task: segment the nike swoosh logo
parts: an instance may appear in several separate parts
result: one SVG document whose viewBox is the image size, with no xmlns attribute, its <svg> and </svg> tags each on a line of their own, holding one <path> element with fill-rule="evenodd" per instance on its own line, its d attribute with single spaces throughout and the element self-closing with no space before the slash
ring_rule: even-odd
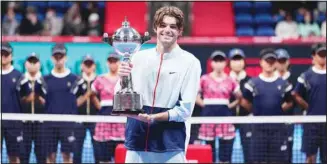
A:
<svg viewBox="0 0 327 164">
<path fill-rule="evenodd" d="M 169 74 L 173 74 L 177 72 L 169 72 Z"/>
</svg>

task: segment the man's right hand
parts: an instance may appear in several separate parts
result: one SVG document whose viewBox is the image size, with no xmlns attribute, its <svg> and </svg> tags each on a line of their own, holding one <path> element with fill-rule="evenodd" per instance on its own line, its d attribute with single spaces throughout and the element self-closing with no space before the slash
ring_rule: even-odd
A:
<svg viewBox="0 0 327 164">
<path fill-rule="evenodd" d="M 118 74 L 120 77 L 127 76 L 130 74 L 133 67 L 134 66 L 130 63 L 125 62 L 121 62 L 120 66 L 119 67 Z"/>
</svg>

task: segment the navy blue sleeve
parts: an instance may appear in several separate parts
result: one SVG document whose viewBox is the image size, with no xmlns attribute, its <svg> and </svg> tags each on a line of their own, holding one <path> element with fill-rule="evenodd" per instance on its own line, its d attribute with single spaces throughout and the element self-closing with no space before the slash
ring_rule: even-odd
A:
<svg viewBox="0 0 327 164">
<path fill-rule="evenodd" d="M 303 97 L 305 95 L 306 91 L 306 82 L 305 73 L 303 73 L 298 77 L 296 87 L 295 85 L 294 92 L 295 92 Z"/>
<path fill-rule="evenodd" d="M 245 84 L 243 89 L 242 90 L 242 94 L 245 99 L 251 102 L 253 101 L 253 94 L 255 85 L 253 81 L 252 80 L 248 80 Z"/>
<path fill-rule="evenodd" d="M 28 96 L 32 91 L 31 85 L 28 80 L 24 75 L 21 75 L 21 76 L 17 82 L 16 87 L 16 88 L 19 93 L 21 97 Z"/>
<path fill-rule="evenodd" d="M 289 102 L 293 101 L 293 99 L 291 93 L 293 89 L 293 87 L 291 83 L 287 82 L 284 88 L 285 88 L 284 91 L 284 95 L 285 93 L 284 97 L 284 101 Z"/>
<path fill-rule="evenodd" d="M 46 97 L 45 96 L 47 93 L 47 86 L 44 78 L 42 77 L 40 77 L 40 78 L 36 80 L 34 88 L 35 95 L 36 94 L 42 97 Z"/>
<path fill-rule="evenodd" d="M 78 97 L 85 94 L 87 90 L 87 86 L 86 82 L 83 78 L 79 77 L 77 77 L 77 78 L 72 86 L 71 91 L 76 97 Z"/>
</svg>

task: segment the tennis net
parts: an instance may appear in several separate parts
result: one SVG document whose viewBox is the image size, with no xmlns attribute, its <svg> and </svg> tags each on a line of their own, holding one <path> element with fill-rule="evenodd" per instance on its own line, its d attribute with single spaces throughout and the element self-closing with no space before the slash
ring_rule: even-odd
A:
<svg viewBox="0 0 327 164">
<path fill-rule="evenodd" d="M 313 152 L 318 146 L 316 162 L 320 164 L 325 157 L 321 157 L 324 148 L 318 147 L 326 143 L 326 116 L 239 116 L 237 117 L 192 117 L 188 121 L 191 125 L 190 142 L 188 147 L 187 158 L 189 162 L 209 162 L 213 161 L 218 162 L 243 163 L 261 162 L 276 163 L 283 163 L 287 161 L 291 163 L 304 163 L 306 159 L 303 149 Z M 92 163 L 102 161 L 108 161 L 123 162 L 125 154 L 117 149 L 123 149 L 124 133 L 126 117 L 118 116 L 91 116 L 77 115 L 33 114 L 22 114 L 2 113 L 2 130 L 1 137 L 6 139 L 2 140 L 1 162 L 5 163 L 9 162 L 9 156 L 17 156 L 21 162 L 26 162 L 33 163 L 44 160 L 49 160 L 50 149 L 57 155 L 53 157 L 57 163 L 63 163 L 66 155 L 59 152 L 69 152 L 71 162 L 78 163 Z M 199 150 L 208 149 L 211 153 L 199 156 Z M 9 139 L 8 136 L 17 136 L 13 139 Z M 104 149 L 108 151 L 100 151 Z"/>
</svg>

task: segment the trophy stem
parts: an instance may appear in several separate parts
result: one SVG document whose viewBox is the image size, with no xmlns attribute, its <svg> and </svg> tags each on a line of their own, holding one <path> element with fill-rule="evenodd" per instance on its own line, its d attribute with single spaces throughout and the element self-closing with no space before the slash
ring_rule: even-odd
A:
<svg viewBox="0 0 327 164">
<path fill-rule="evenodd" d="M 122 79 L 121 83 L 122 91 L 129 92 L 133 92 L 132 77 L 130 73 L 128 76 L 123 76 Z"/>
<path fill-rule="evenodd" d="M 127 76 L 123 76 L 122 79 L 121 88 L 122 86 L 122 91 L 129 92 L 133 92 L 133 88 L 132 79 L 131 73 Z M 126 53 L 125 53 L 123 60 L 125 62 L 129 64 L 131 63 L 130 58 L 130 54 Z"/>
</svg>

